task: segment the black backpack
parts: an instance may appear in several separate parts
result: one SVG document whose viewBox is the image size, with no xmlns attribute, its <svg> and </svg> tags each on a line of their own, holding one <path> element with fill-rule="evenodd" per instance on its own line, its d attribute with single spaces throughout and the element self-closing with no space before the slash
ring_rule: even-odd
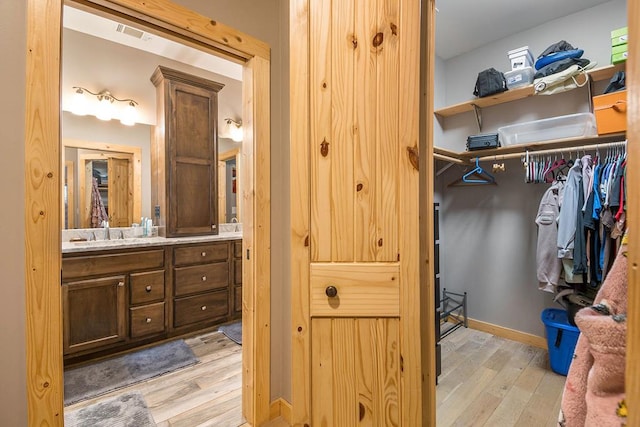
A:
<svg viewBox="0 0 640 427">
<path fill-rule="evenodd" d="M 506 81 L 505 77 L 503 73 L 493 68 L 489 68 L 480 72 L 478 75 L 473 94 L 478 97 L 484 97 L 498 93 L 503 92 L 507 90 Z"/>
</svg>

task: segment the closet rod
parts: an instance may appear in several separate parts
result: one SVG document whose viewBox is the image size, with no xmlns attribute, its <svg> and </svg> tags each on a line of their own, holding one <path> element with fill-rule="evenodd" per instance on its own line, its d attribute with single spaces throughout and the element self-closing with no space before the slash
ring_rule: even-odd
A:
<svg viewBox="0 0 640 427">
<path fill-rule="evenodd" d="M 463 164 L 465 165 L 470 164 L 468 163 L 470 162 L 461 160 L 461 159 L 450 157 L 449 156 L 437 153 L 434 153 L 433 155 L 435 159 L 444 161 L 457 164 Z"/>
<path fill-rule="evenodd" d="M 482 157 L 479 158 L 480 161 L 499 160 L 514 158 L 519 158 L 526 154 L 528 151 L 530 155 L 551 154 L 564 152 L 585 151 L 589 151 L 603 148 L 620 147 L 626 146 L 626 141 L 622 141 L 618 142 L 613 142 L 587 145 L 570 147 L 544 150 L 526 150 L 522 152 Z"/>
</svg>

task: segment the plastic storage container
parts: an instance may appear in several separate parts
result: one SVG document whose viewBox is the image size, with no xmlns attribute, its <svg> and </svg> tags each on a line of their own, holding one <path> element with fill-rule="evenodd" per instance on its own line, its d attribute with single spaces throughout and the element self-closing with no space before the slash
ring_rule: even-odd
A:
<svg viewBox="0 0 640 427">
<path fill-rule="evenodd" d="M 548 350 L 551 368 L 556 373 L 566 376 L 570 366 L 580 332 L 578 328 L 569 324 L 568 320 L 567 311 L 553 308 L 549 308 L 542 311 L 541 318 L 546 330 Z"/>
<path fill-rule="evenodd" d="M 533 67 L 526 67 L 524 68 L 517 69 L 510 71 L 504 73 L 506 84 L 508 89 L 513 89 L 522 86 L 528 85 L 532 83 L 534 78 L 535 73 Z"/>
<path fill-rule="evenodd" d="M 570 115 L 556 117 L 511 125 L 498 128 L 498 132 L 500 141 L 503 146 L 531 143 L 558 139 L 597 136 L 595 116 L 591 113 L 579 113 Z"/>
<path fill-rule="evenodd" d="M 522 47 L 508 51 L 507 54 L 511 63 L 512 70 L 515 70 L 532 66 L 534 62 L 533 57 L 527 45 Z"/>
</svg>

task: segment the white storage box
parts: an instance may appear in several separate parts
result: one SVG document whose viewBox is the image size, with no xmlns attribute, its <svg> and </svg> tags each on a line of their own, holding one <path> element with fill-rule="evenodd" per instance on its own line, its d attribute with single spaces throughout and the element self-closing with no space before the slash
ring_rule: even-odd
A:
<svg viewBox="0 0 640 427">
<path fill-rule="evenodd" d="M 533 66 L 533 57 L 527 45 L 523 47 L 508 51 L 508 56 L 510 60 L 512 70 L 515 70 L 527 67 Z"/>
<path fill-rule="evenodd" d="M 498 129 L 499 139 L 503 146 L 522 144 L 558 139 L 597 136 L 595 117 L 592 113 L 579 113 L 575 114 L 555 117 L 501 127 Z"/>
<path fill-rule="evenodd" d="M 513 89 L 522 86 L 532 84 L 535 73 L 533 67 L 526 67 L 524 68 L 517 69 L 510 71 L 504 73 L 506 84 L 508 89 Z"/>
</svg>

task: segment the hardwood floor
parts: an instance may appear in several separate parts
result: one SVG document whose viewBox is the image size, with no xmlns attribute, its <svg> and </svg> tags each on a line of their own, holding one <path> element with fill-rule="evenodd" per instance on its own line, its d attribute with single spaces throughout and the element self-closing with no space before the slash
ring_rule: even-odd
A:
<svg viewBox="0 0 640 427">
<path fill-rule="evenodd" d="M 442 371 L 436 391 L 437 419 L 437 427 L 459 426 L 469 427 L 474 426 L 509 427 L 514 426 L 533 427 L 556 426 L 565 377 L 551 371 L 546 350 L 541 349 L 505 339 L 486 333 L 470 329 L 460 328 L 442 341 Z"/>
<path fill-rule="evenodd" d="M 68 406 L 64 410 L 70 410 L 86 406 L 126 392 L 137 391 L 142 394 L 158 427 L 203 427 L 207 426 L 226 427 L 238 427 L 244 423 L 241 413 L 241 365 L 241 346 L 236 344 L 219 332 L 212 332 L 185 340 L 201 362 L 193 366 L 89 400 Z"/>
<path fill-rule="evenodd" d="M 437 427 L 459 426 L 464 427 L 478 426 L 505 427 L 517 426 L 530 427 L 555 426 L 565 378 L 550 371 L 547 351 L 474 330 L 461 328 L 442 340 L 442 371 L 436 391 Z M 211 332 L 203 335 L 185 340 L 200 360 L 199 364 L 93 399 L 69 406 L 69 410 L 95 403 L 128 391 L 139 391 L 144 397 L 158 427 L 181 426 L 187 427 L 206 426 L 235 427 L 245 425 L 241 415 L 241 347 L 218 332 Z M 288 426 L 287 422 L 280 418 L 269 423 L 270 427 Z"/>
</svg>

